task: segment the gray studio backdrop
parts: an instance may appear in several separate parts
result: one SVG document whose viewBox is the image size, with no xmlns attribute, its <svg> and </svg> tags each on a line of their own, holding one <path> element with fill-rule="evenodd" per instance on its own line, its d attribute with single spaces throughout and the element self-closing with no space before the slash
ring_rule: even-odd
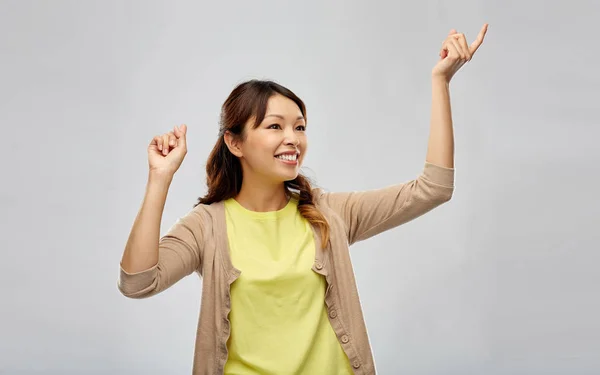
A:
<svg viewBox="0 0 600 375">
<path fill-rule="evenodd" d="M 428 1 L 335 1 L 172 2 L 142 1 L 0 1 L 0 122 L 2 129 L 0 306 L 0 373 L 14 375 L 53 374 L 190 374 L 202 280 L 192 275 L 157 297 L 141 301 L 126 299 L 117 290 L 118 262 L 142 198 L 147 175 L 146 146 L 152 137 L 182 123 L 188 123 L 189 153 L 172 184 L 164 214 L 161 233 L 188 211 L 205 189 L 204 163 L 216 139 L 219 107 L 235 84 L 250 78 L 271 78 L 289 87 L 307 102 L 310 147 L 304 171 L 326 190 L 368 190 L 410 180 L 420 172 L 425 158 L 430 112 L 430 73 L 449 28 L 456 28 L 472 40 L 485 21 L 490 24 L 487 39 L 473 60 L 456 75 L 451 86 L 456 138 L 456 189 L 453 200 L 419 219 L 353 247 L 352 257 L 378 371 L 382 374 L 599 374 L 600 370 L 599 233 L 599 58 L 596 23 L 600 5 L 591 1 L 548 2 L 536 1 Z"/>
</svg>

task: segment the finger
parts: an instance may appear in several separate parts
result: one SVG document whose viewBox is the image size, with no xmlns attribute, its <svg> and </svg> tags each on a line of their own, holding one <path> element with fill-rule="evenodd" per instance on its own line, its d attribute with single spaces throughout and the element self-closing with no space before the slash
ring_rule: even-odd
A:
<svg viewBox="0 0 600 375">
<path fill-rule="evenodd" d="M 447 49 L 443 46 L 442 47 L 442 48 L 439 54 L 440 58 L 443 59 L 447 57 L 448 53 Z"/>
<path fill-rule="evenodd" d="M 168 134 L 163 134 L 162 137 L 163 147 L 162 151 L 165 156 L 167 155 L 169 151 L 169 147 L 168 143 L 169 141 L 168 136 L 169 138 Z"/>
<path fill-rule="evenodd" d="M 180 127 L 179 126 L 174 126 L 173 131 L 173 132 L 177 139 L 181 138 L 183 134 L 183 133 Z"/>
<path fill-rule="evenodd" d="M 455 48 L 458 56 L 456 57 L 459 59 L 466 59 L 466 53 L 463 51 L 461 46 L 457 39 L 453 37 L 453 38 L 450 39 L 451 45 L 453 45 Z"/>
<path fill-rule="evenodd" d="M 178 138 L 178 144 L 186 145 L 186 140 L 187 126 L 184 124 L 183 124 L 179 127 L 177 127 L 177 130 L 176 135 Z"/>
<path fill-rule="evenodd" d="M 460 33 L 456 35 L 456 39 L 458 42 L 462 50 L 465 53 L 467 61 L 471 60 L 472 56 L 464 34 Z"/>
<path fill-rule="evenodd" d="M 484 24 L 477 37 L 475 41 L 471 44 L 469 49 L 472 56 L 474 54 L 483 42 L 485 36 L 487 32 L 488 26 L 488 24 Z"/>
<path fill-rule="evenodd" d="M 448 54 L 447 58 L 449 58 L 452 60 L 460 60 L 460 53 L 455 44 L 453 42 L 451 37 L 449 41 L 448 39 L 447 46 Z"/>
<path fill-rule="evenodd" d="M 448 55 L 449 53 L 447 45 L 448 43 L 448 38 L 442 42 L 441 46 L 441 50 L 439 54 L 441 58 L 441 59 L 445 59 Z"/>
<path fill-rule="evenodd" d="M 155 136 L 152 141 L 151 144 L 155 144 L 158 150 L 161 151 L 162 151 L 162 137 L 160 136 Z"/>
<path fill-rule="evenodd" d="M 168 133 L 169 143 L 169 147 L 173 148 L 176 147 L 177 143 L 177 139 L 173 131 L 171 131 Z"/>
<path fill-rule="evenodd" d="M 176 126 L 174 126 L 172 131 L 174 135 L 175 139 L 175 142 L 178 148 L 181 144 L 181 143 L 179 140 L 180 136 L 181 138 L 181 133 L 178 127 Z"/>
<path fill-rule="evenodd" d="M 457 33 L 458 32 L 454 29 L 451 29 L 448 35 L 449 36 L 450 36 Z"/>
</svg>

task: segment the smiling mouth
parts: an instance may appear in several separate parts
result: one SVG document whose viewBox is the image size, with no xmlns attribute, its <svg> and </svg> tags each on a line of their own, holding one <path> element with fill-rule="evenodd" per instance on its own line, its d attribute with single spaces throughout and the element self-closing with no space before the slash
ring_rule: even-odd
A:
<svg viewBox="0 0 600 375">
<path fill-rule="evenodd" d="M 297 162 L 298 154 L 283 154 L 275 156 L 275 158 L 279 159 L 283 161 L 292 162 Z"/>
</svg>

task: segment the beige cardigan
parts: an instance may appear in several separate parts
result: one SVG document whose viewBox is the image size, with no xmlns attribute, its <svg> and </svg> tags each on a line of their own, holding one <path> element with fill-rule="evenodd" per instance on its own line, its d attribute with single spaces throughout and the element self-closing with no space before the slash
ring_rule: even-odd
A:
<svg viewBox="0 0 600 375">
<path fill-rule="evenodd" d="M 323 251 L 318 229 L 314 228 L 316 255 L 312 270 L 326 278 L 327 286 L 325 297 L 330 322 L 356 374 L 375 374 L 375 367 L 355 281 L 348 245 L 368 238 L 407 222 L 418 217 L 450 199 L 454 188 L 454 170 L 426 162 L 423 171 L 416 180 L 380 189 L 359 192 L 337 193 L 325 192 L 321 189 L 314 189 L 314 203 L 325 216 L 331 228 L 330 241 Z M 131 298 L 146 298 L 165 290 L 182 278 L 196 271 L 202 278 L 201 307 L 197 331 L 192 375 L 208 375 L 223 374 L 228 353 L 227 342 L 230 332 L 228 316 L 230 309 L 230 286 L 241 273 L 233 266 L 229 255 L 224 206 L 222 201 L 211 205 L 199 205 L 177 221 L 160 240 L 158 264 L 150 269 L 134 274 L 127 273 L 121 267 L 118 286 L 122 294 Z"/>
</svg>

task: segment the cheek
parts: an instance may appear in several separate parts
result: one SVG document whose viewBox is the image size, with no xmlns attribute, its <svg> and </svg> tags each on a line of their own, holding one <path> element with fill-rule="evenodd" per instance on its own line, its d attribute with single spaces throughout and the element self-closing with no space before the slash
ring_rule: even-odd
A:
<svg viewBox="0 0 600 375">
<path fill-rule="evenodd" d="M 301 160 L 303 160 L 308 150 L 308 142 L 305 136 L 301 139 L 300 146 L 301 156 Z"/>
<path fill-rule="evenodd" d="M 274 148 L 270 145 L 263 142 L 255 142 L 253 143 L 248 143 L 245 148 L 244 155 L 247 162 L 254 168 L 260 168 L 267 163 L 271 163 L 275 161 L 274 154 L 277 148 Z"/>
<path fill-rule="evenodd" d="M 260 166 L 259 165 L 272 162 L 274 159 L 273 153 L 269 150 L 261 149 L 253 149 L 251 153 L 246 154 L 246 158 L 248 162 L 256 167 Z"/>
<path fill-rule="evenodd" d="M 274 132 L 271 133 L 267 132 L 258 132 L 250 144 L 253 150 L 269 153 L 270 152 L 272 156 L 280 145 L 283 140 Z"/>
</svg>

